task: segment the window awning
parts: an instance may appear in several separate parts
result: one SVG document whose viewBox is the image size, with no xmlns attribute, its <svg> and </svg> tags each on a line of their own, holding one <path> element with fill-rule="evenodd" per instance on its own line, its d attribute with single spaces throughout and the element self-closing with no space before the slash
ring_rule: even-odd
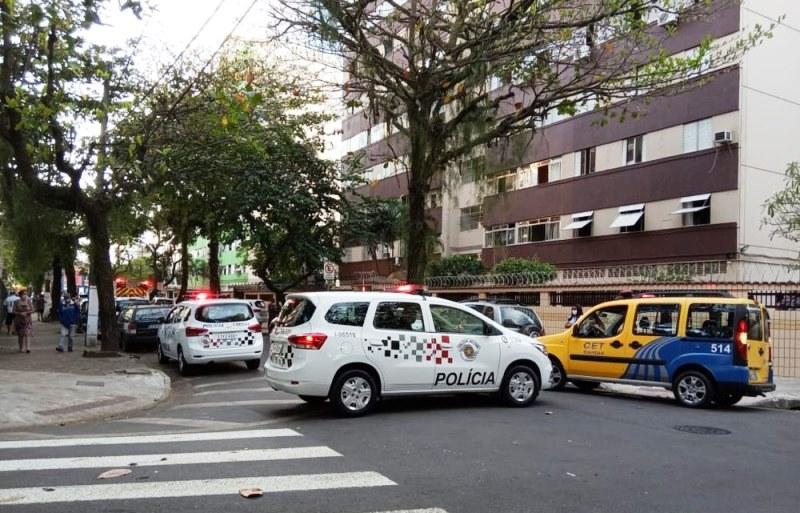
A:
<svg viewBox="0 0 800 513">
<path fill-rule="evenodd" d="M 704 206 L 682 208 L 678 210 L 672 212 L 673 215 L 678 215 L 697 212 L 703 210 L 710 208 L 709 204 Z"/>
<path fill-rule="evenodd" d="M 631 213 L 643 211 L 645 206 L 643 202 L 642 204 L 637 204 L 619 207 L 619 210 L 618 210 L 620 214 L 627 213 Z"/>
<path fill-rule="evenodd" d="M 623 213 L 619 214 L 610 226 L 612 228 L 616 228 L 629 227 L 635 225 L 643 215 L 645 213 L 642 211 L 636 211 L 638 212 Z"/>
<path fill-rule="evenodd" d="M 705 194 L 695 195 L 693 196 L 683 197 L 679 200 L 682 204 L 695 202 L 698 201 L 708 201 L 711 195 L 709 192 Z"/>
<path fill-rule="evenodd" d="M 564 228 L 566 230 L 571 230 L 580 229 L 586 226 L 592 222 L 592 218 L 591 217 L 587 219 L 575 220 Z"/>
</svg>

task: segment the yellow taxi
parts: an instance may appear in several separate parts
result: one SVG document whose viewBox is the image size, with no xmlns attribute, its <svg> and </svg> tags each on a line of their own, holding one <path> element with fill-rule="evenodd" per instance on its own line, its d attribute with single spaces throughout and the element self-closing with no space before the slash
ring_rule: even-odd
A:
<svg viewBox="0 0 800 513">
<path fill-rule="evenodd" d="M 566 332 L 538 338 L 546 347 L 553 364 L 551 387 L 557 391 L 570 382 L 583 391 L 593 390 L 603 382 L 656 386 L 671 389 L 677 401 L 686 407 L 731 406 L 745 396 L 756 396 L 774 390 L 768 311 L 763 306 L 751 300 L 723 295 L 715 297 L 676 296 L 644 294 L 640 296 L 602 303 L 589 310 Z"/>
</svg>

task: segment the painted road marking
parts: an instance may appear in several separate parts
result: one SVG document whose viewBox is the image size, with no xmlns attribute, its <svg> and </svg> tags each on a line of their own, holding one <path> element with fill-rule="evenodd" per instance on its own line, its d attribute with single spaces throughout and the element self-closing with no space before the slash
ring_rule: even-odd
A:
<svg viewBox="0 0 800 513">
<path fill-rule="evenodd" d="M 45 491 L 41 486 L 28 488 L 0 489 L 0 505 L 12 504 L 16 505 L 87 501 L 99 501 L 231 495 L 235 495 L 243 488 L 260 488 L 265 493 L 392 486 L 397 484 L 377 472 L 352 472 L 350 473 L 338 473 L 236 478 L 178 481 L 54 487 L 51 491 Z"/>
<path fill-rule="evenodd" d="M 72 469 L 114 467 L 139 467 L 212 463 L 224 463 L 303 459 L 312 458 L 338 457 L 343 455 L 325 446 L 285 448 L 204 452 L 102 456 L 4 460 L 0 460 L 0 472 Z"/>
<path fill-rule="evenodd" d="M 201 396 L 222 394 L 235 393 L 257 393 L 262 395 L 266 394 L 283 395 L 288 395 L 282 392 L 278 392 L 271 390 L 264 390 L 252 388 L 229 388 L 227 389 L 222 389 L 206 390 L 198 392 L 194 392 L 192 396 Z"/>
<path fill-rule="evenodd" d="M 231 401 L 210 402 L 190 403 L 179 405 L 171 408 L 171 410 L 176 410 L 200 408 L 210 408 L 236 406 L 268 406 L 281 405 L 308 404 L 303 401 L 298 399 L 282 399 L 280 400 L 253 400 Z"/>
<path fill-rule="evenodd" d="M 291 429 L 284 429 L 264 429 L 235 431 L 186 433 L 155 435 L 98 437 L 86 438 L 69 438 L 5 441 L 0 441 L 0 449 L 83 446 L 94 445 L 111 445 L 134 444 L 165 443 L 229 440 L 256 438 L 299 437 L 301 434 Z"/>
<path fill-rule="evenodd" d="M 198 419 L 182 418 L 143 417 L 133 417 L 135 418 L 120 419 L 113 422 L 119 423 L 129 423 L 159 425 L 166 425 L 188 427 L 211 429 L 233 429 L 242 427 L 247 423 Z"/>
<path fill-rule="evenodd" d="M 216 381 L 194 385 L 193 384 L 193 389 L 201 389 L 220 386 L 229 385 L 237 385 L 247 383 L 261 382 L 266 389 L 267 385 L 266 379 L 263 375 L 260 377 L 244 379 L 236 379 L 221 381 Z"/>
</svg>

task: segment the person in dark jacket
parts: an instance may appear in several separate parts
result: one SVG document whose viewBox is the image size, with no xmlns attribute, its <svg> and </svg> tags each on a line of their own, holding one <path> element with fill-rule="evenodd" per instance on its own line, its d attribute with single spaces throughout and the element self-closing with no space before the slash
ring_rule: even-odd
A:
<svg viewBox="0 0 800 513">
<path fill-rule="evenodd" d="M 60 302 L 58 306 L 58 315 L 61 326 L 61 336 L 56 350 L 64 353 L 65 345 L 68 352 L 72 352 L 75 334 L 75 332 L 80 321 L 80 312 L 79 299 L 77 296 L 67 300 Z"/>
</svg>

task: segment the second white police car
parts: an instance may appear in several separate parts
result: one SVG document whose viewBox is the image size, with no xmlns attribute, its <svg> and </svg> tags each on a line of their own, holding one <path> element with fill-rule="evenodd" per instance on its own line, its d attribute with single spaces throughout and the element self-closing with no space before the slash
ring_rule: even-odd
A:
<svg viewBox="0 0 800 513">
<path fill-rule="evenodd" d="M 271 388 L 292 393 L 309 402 L 321 402 L 329 399 L 338 412 L 346 416 L 358 416 L 367 413 L 381 396 L 467 392 L 498 392 L 503 401 L 512 406 L 528 406 L 535 400 L 543 386 L 550 387 L 551 364 L 543 346 L 533 338 L 522 335 L 500 325 L 463 305 L 439 298 L 413 294 L 377 292 L 318 292 L 290 295 L 279 322 L 272 332 L 269 358 L 266 364 L 266 378 Z"/>
</svg>

